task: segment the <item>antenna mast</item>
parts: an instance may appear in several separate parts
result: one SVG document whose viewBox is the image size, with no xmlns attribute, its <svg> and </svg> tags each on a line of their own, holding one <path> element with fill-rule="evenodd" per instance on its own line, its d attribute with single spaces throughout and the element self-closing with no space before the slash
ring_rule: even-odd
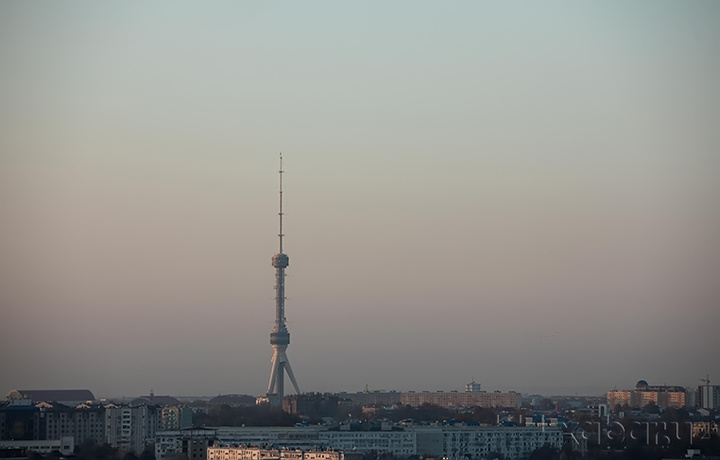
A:
<svg viewBox="0 0 720 460">
<path fill-rule="evenodd" d="M 282 189 L 283 181 L 283 173 L 284 173 L 282 165 L 282 152 L 279 155 L 279 161 L 280 165 L 279 172 L 279 235 L 279 253 L 283 254 L 283 236 L 284 238 L 283 229 L 283 206 L 282 208 L 283 200 L 283 187 Z"/>
</svg>

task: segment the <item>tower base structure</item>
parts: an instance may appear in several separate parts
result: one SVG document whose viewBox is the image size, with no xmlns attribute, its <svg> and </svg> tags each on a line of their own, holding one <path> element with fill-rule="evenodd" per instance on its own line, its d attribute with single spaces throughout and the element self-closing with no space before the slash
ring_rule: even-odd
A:
<svg viewBox="0 0 720 460">
<path fill-rule="evenodd" d="M 267 394 L 270 395 L 278 395 L 281 399 L 284 395 L 284 375 L 286 372 L 291 381 L 296 392 L 300 395 L 300 390 L 285 351 L 287 347 L 277 346 L 274 347 L 274 352 L 271 361 L 271 373 L 268 385 Z"/>
</svg>

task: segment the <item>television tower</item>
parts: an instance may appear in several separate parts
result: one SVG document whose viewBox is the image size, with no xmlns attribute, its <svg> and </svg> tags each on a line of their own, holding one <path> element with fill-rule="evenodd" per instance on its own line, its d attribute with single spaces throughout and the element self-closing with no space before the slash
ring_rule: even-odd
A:
<svg viewBox="0 0 720 460">
<path fill-rule="evenodd" d="M 287 372 L 296 392 L 301 394 L 286 354 L 286 350 L 291 338 L 285 323 L 285 310 L 284 306 L 285 296 L 285 270 L 289 264 L 289 257 L 283 253 L 283 230 L 282 226 L 283 218 L 282 197 L 283 199 L 282 180 L 283 172 L 282 165 L 282 154 L 280 154 L 279 187 L 279 252 L 272 257 L 272 264 L 276 269 L 276 282 L 275 286 L 276 294 L 276 318 L 274 327 L 270 335 L 270 341 L 274 351 L 271 362 L 272 366 L 267 392 L 268 396 L 275 395 L 282 401 L 284 394 L 284 373 Z"/>
</svg>

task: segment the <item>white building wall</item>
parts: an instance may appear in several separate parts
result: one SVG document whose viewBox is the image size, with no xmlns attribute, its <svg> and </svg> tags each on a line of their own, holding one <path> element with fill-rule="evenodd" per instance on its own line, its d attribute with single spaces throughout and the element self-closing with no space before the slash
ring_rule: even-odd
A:
<svg viewBox="0 0 720 460">
<path fill-rule="evenodd" d="M 697 403 L 700 408 L 707 409 L 711 409 L 720 408 L 720 385 L 713 385 L 708 384 L 699 386 L 697 393 L 699 397 Z"/>
<path fill-rule="evenodd" d="M 73 436 L 65 436 L 60 439 L 52 440 L 37 440 L 15 441 L 0 441 L 0 448 L 22 449 L 44 455 L 50 454 L 54 451 L 58 451 L 64 455 L 69 455 L 73 454 L 75 445 Z"/>
<path fill-rule="evenodd" d="M 343 460 L 344 456 L 342 452 L 336 451 L 307 451 L 299 449 L 268 449 L 245 447 L 209 447 L 207 450 L 207 460 Z"/>
<path fill-rule="evenodd" d="M 159 431 L 161 419 L 155 406 L 121 407 L 110 405 L 105 410 L 106 434 L 106 442 L 124 452 L 133 451 L 138 454 L 144 451 L 147 446 L 154 442 L 156 432 Z"/>
<path fill-rule="evenodd" d="M 218 428 L 218 439 L 212 455 L 208 454 L 208 460 L 270 460 L 272 449 L 262 452 L 245 446 L 295 446 L 302 444 L 305 451 L 316 449 L 331 449 L 337 451 L 363 453 L 372 451 L 392 453 L 397 456 L 428 455 L 452 460 L 463 458 L 481 458 L 493 452 L 502 453 L 507 460 L 527 458 L 534 450 L 546 445 L 559 449 L 563 446 L 563 431 L 558 427 L 490 427 L 408 427 L 401 431 L 331 431 L 324 427 L 252 428 Z"/>
<path fill-rule="evenodd" d="M 563 443 L 563 432 L 558 428 L 546 427 L 542 428 L 526 427 L 448 427 L 443 429 L 443 453 L 432 453 L 449 459 L 474 458 L 484 457 L 493 452 L 501 453 L 507 459 L 520 459 L 528 457 L 534 450 L 546 445 L 560 449 Z"/>
<path fill-rule="evenodd" d="M 326 445 L 333 449 L 349 452 L 356 452 L 363 453 L 372 451 L 387 452 L 399 456 L 416 455 L 416 435 L 414 431 L 325 431 L 319 433 L 319 438 L 323 445 Z"/>
</svg>

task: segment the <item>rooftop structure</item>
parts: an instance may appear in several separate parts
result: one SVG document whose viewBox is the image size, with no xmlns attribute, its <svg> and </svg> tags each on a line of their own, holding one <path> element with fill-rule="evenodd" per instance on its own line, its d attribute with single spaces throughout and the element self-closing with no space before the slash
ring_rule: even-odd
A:
<svg viewBox="0 0 720 460">
<path fill-rule="evenodd" d="M 30 400 L 34 403 L 43 402 L 57 402 L 70 405 L 78 404 L 83 402 L 94 401 L 95 397 L 91 391 L 86 389 L 64 389 L 62 390 L 12 390 L 7 394 L 6 399 L 11 400 L 25 399 Z"/>
</svg>

